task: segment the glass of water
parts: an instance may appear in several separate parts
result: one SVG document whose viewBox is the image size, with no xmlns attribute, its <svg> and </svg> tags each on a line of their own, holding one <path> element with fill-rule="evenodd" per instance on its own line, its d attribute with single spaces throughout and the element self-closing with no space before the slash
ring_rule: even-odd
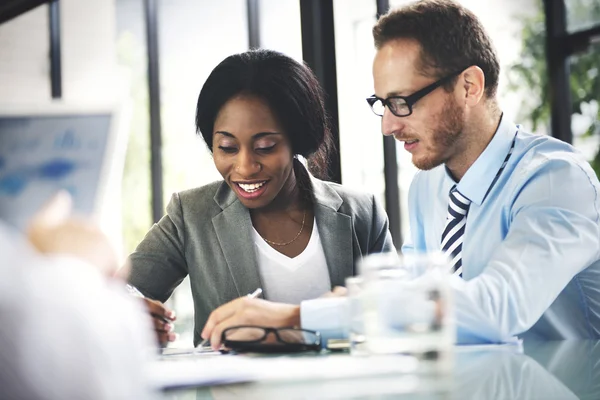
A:
<svg viewBox="0 0 600 400">
<path fill-rule="evenodd" d="M 365 347 L 365 337 L 363 311 L 362 309 L 363 305 L 362 299 L 364 282 L 362 277 L 358 276 L 347 277 L 345 281 L 347 293 L 346 325 L 348 330 L 347 334 L 349 341 L 351 355 L 367 355 L 368 353 Z"/>
<path fill-rule="evenodd" d="M 436 359 L 443 353 L 451 349 L 455 341 L 455 328 L 453 320 L 453 305 L 449 283 L 449 269 L 446 257 L 439 253 L 401 255 L 394 253 L 383 253 L 366 256 L 360 264 L 360 274 L 363 280 L 361 296 L 365 347 L 370 354 L 395 354 L 399 353 L 415 355 L 425 358 Z"/>
</svg>

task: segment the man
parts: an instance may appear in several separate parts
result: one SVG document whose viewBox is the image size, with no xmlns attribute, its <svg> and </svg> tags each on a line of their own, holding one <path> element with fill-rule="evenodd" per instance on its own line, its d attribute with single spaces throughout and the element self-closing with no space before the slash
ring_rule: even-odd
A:
<svg viewBox="0 0 600 400">
<path fill-rule="evenodd" d="M 497 56 L 481 23 L 469 10 L 452 1 L 424 0 L 392 11 L 380 19 L 373 30 L 376 52 L 373 67 L 375 94 L 368 101 L 374 112 L 382 117 L 382 132 L 403 142 L 415 165 L 422 171 L 415 176 L 409 193 L 410 236 L 403 247 L 405 253 L 443 251 L 451 258 L 458 339 L 462 343 L 505 341 L 516 335 L 523 338 L 555 339 L 600 338 L 600 184 L 590 166 L 573 147 L 549 137 L 530 134 L 510 122 L 500 109 L 496 97 L 499 73 Z M 301 327 L 321 331 L 325 338 L 339 336 L 343 333 L 340 309 L 343 298 L 307 300 L 300 305 Z M 211 316 L 203 334 L 217 338 L 213 328 L 226 319 L 222 315 L 238 315 L 237 321 L 261 323 L 264 313 L 248 314 L 256 302 L 239 300 L 222 307 Z"/>
<path fill-rule="evenodd" d="M 144 375 L 144 364 L 149 350 L 155 348 L 149 321 L 142 303 L 127 294 L 122 280 L 113 278 L 118 266 L 116 255 L 109 241 L 93 223 L 69 217 L 71 202 L 69 196 L 63 193 L 53 199 L 33 220 L 26 241 L 0 221 L 0 385 L 3 399 L 121 399 L 154 398 Z"/>
<path fill-rule="evenodd" d="M 591 167 L 572 146 L 546 136 L 532 135 L 511 123 L 499 108 L 496 98 L 499 70 L 496 54 L 482 25 L 471 12 L 453 1 L 425 0 L 393 11 L 381 18 L 372 31 L 377 51 L 373 65 L 375 95 L 368 100 L 375 113 L 382 116 L 382 132 L 403 142 L 415 165 L 422 171 L 415 176 L 410 188 L 409 201 L 411 235 L 403 247 L 404 253 L 442 250 L 451 260 L 459 340 L 502 341 L 515 334 L 523 338 L 560 339 L 600 337 L 600 185 Z"/>
</svg>

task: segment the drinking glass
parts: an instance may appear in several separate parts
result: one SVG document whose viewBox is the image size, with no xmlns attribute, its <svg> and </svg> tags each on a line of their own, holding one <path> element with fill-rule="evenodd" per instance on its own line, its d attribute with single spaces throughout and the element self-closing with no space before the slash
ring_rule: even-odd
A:
<svg viewBox="0 0 600 400">
<path fill-rule="evenodd" d="M 365 347 L 365 342 L 364 321 L 362 309 L 363 306 L 361 297 L 363 294 L 363 287 L 364 281 L 362 277 L 358 276 L 354 276 L 346 278 L 345 282 L 347 293 L 346 325 L 350 348 L 350 353 L 353 355 L 366 355 L 368 354 Z"/>
<path fill-rule="evenodd" d="M 361 297 L 365 347 L 370 354 L 395 354 L 400 353 L 417 355 L 423 358 L 436 359 L 443 353 L 451 350 L 455 340 L 455 328 L 453 320 L 453 305 L 449 283 L 449 270 L 447 258 L 439 253 L 402 255 L 395 253 L 385 253 L 366 256 L 360 264 L 360 274 L 363 280 Z"/>
</svg>

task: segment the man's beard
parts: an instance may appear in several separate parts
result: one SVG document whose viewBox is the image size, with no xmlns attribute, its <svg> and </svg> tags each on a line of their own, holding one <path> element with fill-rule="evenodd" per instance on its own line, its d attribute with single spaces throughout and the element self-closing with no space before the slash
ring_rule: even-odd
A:
<svg viewBox="0 0 600 400">
<path fill-rule="evenodd" d="M 419 169 L 424 170 L 429 170 L 447 162 L 450 156 L 448 150 L 452 148 L 463 134 L 464 122 L 463 118 L 464 114 L 463 110 L 458 104 L 452 96 L 448 96 L 448 100 L 439 115 L 434 119 L 438 119 L 439 123 L 429 134 L 433 148 L 434 149 L 420 158 L 412 157 L 413 164 Z"/>
</svg>

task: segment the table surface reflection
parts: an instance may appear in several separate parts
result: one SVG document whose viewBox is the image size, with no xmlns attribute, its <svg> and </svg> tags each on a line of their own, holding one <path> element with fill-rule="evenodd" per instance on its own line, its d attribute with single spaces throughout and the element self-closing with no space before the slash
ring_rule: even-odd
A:
<svg viewBox="0 0 600 400">
<path fill-rule="evenodd" d="M 451 374 L 405 374 L 363 378 L 301 381 L 259 382 L 167 391 L 163 394 L 163 398 L 172 400 L 249 398 L 272 399 L 358 398 L 375 399 L 402 398 L 421 399 L 600 399 L 600 341 L 572 341 L 529 342 L 523 343 L 522 352 L 495 346 L 456 347 Z M 335 357 L 351 356 L 339 354 Z"/>
</svg>

